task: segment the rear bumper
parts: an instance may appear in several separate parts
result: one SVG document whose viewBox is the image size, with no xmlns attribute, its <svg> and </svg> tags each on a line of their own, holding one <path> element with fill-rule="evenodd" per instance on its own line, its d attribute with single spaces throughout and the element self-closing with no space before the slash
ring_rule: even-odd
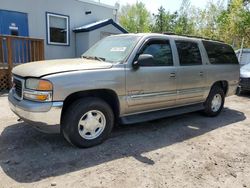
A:
<svg viewBox="0 0 250 188">
<path fill-rule="evenodd" d="M 26 122 L 43 132 L 52 133 L 59 133 L 60 131 L 60 126 L 61 115 L 63 104 L 63 102 L 52 102 L 42 103 L 29 101 L 24 99 L 22 100 L 18 100 L 14 97 L 12 89 L 8 94 L 9 105 L 12 111 L 19 117 Z"/>
</svg>

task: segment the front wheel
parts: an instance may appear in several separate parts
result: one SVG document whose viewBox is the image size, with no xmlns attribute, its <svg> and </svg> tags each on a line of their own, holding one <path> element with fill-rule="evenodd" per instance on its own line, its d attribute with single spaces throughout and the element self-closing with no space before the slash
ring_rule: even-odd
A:
<svg viewBox="0 0 250 188">
<path fill-rule="evenodd" d="M 81 148 L 94 146 L 103 142 L 110 134 L 112 130 L 114 123 L 114 117 L 113 112 L 110 106 L 104 101 L 98 98 L 86 98 L 75 101 L 72 105 L 71 104 L 63 115 L 61 131 L 66 139 L 68 141 L 72 144 L 76 146 Z"/>
<path fill-rule="evenodd" d="M 206 115 L 212 117 L 216 116 L 220 113 L 224 106 L 225 96 L 224 92 L 222 88 L 217 86 L 214 86 L 211 90 L 209 95 L 204 105 L 205 109 L 204 111 Z"/>
</svg>

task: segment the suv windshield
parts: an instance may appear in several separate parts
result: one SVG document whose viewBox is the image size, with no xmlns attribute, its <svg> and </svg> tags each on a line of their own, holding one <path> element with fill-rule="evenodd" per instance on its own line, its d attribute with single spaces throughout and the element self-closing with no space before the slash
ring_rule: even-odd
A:
<svg viewBox="0 0 250 188">
<path fill-rule="evenodd" d="M 82 56 L 82 58 L 95 59 L 100 61 L 115 62 L 121 62 L 125 60 L 132 51 L 135 46 L 140 38 L 141 37 L 135 36 L 109 36 L 96 43 L 95 45 L 85 52 Z"/>
</svg>

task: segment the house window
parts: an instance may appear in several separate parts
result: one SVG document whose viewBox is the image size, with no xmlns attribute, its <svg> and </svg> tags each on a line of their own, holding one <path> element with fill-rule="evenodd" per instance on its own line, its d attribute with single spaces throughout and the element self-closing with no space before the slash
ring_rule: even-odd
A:
<svg viewBox="0 0 250 188">
<path fill-rule="evenodd" d="M 69 16 L 60 15 L 51 13 L 47 13 L 47 36 L 48 44 L 55 45 L 69 45 Z"/>
</svg>

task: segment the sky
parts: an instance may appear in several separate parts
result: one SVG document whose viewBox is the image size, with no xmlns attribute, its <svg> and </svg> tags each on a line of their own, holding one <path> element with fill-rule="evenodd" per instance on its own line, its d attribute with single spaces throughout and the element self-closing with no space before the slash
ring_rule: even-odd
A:
<svg viewBox="0 0 250 188">
<path fill-rule="evenodd" d="M 181 5 L 182 1 L 183 0 L 139 0 L 139 1 L 144 3 L 149 11 L 152 13 L 157 13 L 158 8 L 162 5 L 165 9 L 170 11 L 173 12 L 179 9 Z M 133 4 L 137 1 L 135 0 L 94 0 L 105 4 L 111 5 L 115 5 L 115 4 L 117 1 L 120 5 Z M 195 6 L 200 8 L 204 8 L 209 0 L 191 0 L 191 4 Z"/>
</svg>

